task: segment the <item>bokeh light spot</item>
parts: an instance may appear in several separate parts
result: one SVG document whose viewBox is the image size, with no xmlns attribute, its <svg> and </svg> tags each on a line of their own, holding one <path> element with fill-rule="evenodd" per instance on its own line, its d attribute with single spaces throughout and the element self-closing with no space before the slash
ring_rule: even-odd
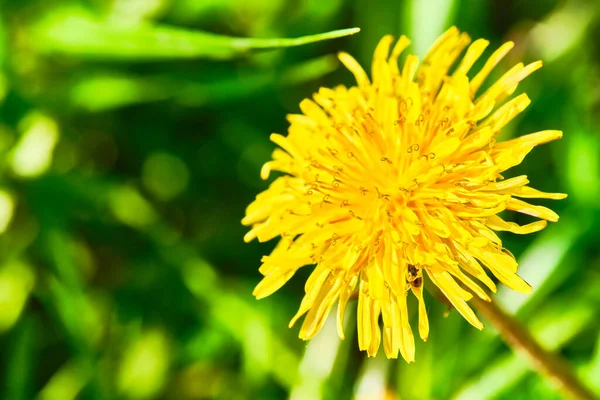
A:
<svg viewBox="0 0 600 400">
<path fill-rule="evenodd" d="M 110 202 L 110 206 L 116 218 L 125 224 L 139 228 L 146 226 L 154 222 L 157 217 L 155 212 L 150 203 L 140 195 L 136 189 L 128 186 L 123 186 L 111 192 Z"/>
<path fill-rule="evenodd" d="M 141 336 L 139 340 L 130 347 L 125 354 L 120 367 L 118 382 L 119 389 L 127 398 L 136 399 L 146 399 L 151 398 L 157 394 L 162 388 L 165 382 L 165 377 L 169 363 L 168 358 L 169 351 L 167 341 L 164 335 L 158 331 L 150 331 Z"/>
<path fill-rule="evenodd" d="M 36 177 L 42 174 L 50 167 L 52 160 L 52 154 L 55 146 L 59 138 L 58 128 L 54 120 L 42 114 L 36 113 L 31 113 L 22 120 L 23 134 L 13 150 L 12 157 L 12 168 L 15 174 L 24 178 L 31 178 Z"/>
<path fill-rule="evenodd" d="M 3 190 L 0 190 L 0 234 L 5 232 L 9 224 L 12 219 L 14 211 L 14 200 L 12 196 L 7 192 Z"/>
<path fill-rule="evenodd" d="M 13 263 L 0 269 L 0 333 L 9 330 L 18 319 L 24 306 L 35 281 L 34 275 L 29 266 L 21 263 Z"/>
<path fill-rule="evenodd" d="M 185 164 L 178 158 L 166 153 L 155 153 L 148 157 L 143 166 L 142 179 L 145 187 L 160 200 L 170 200 L 182 193 L 187 187 L 189 180 L 189 172 Z"/>
</svg>

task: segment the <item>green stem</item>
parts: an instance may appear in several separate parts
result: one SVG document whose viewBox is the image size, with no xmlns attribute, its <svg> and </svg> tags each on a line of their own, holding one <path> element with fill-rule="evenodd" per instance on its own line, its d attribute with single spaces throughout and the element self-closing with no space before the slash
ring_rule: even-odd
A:
<svg viewBox="0 0 600 400">
<path fill-rule="evenodd" d="M 488 320 L 492 323 L 509 345 L 526 356 L 531 362 L 534 369 L 548 377 L 566 397 L 575 399 L 592 400 L 598 399 L 577 377 L 566 362 L 555 354 L 548 351 L 541 346 L 521 323 L 501 309 L 496 303 L 484 301 L 474 296 L 470 303 Z"/>
</svg>

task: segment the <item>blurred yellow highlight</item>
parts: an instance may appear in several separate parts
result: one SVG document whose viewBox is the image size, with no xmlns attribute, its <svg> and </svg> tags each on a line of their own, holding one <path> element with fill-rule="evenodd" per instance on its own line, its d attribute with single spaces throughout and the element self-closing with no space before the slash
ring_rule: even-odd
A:
<svg viewBox="0 0 600 400">
<path fill-rule="evenodd" d="M 7 331 L 13 326 L 18 319 L 22 311 L 35 282 L 35 277 L 30 267 L 23 263 L 19 262 L 15 262 L 5 266 L 0 269 L 0 333 Z"/>
<path fill-rule="evenodd" d="M 308 343 L 304 356 L 300 365 L 300 378 L 297 384 L 292 390 L 289 400 L 309 400 L 319 398 L 325 384 L 333 369 L 338 353 L 340 346 L 340 339 L 337 335 L 336 321 L 332 319 L 328 319 L 325 323 L 321 333 Z"/>
<path fill-rule="evenodd" d="M 37 400 L 69 400 L 76 399 L 79 393 L 87 383 L 90 377 L 86 370 L 79 365 L 73 362 L 69 362 L 64 366 L 55 374 L 51 377 L 49 381 L 40 393 Z"/>
<path fill-rule="evenodd" d="M 355 400 L 391 400 L 396 397 L 386 387 L 386 378 L 388 371 L 389 365 L 383 357 L 379 357 L 366 360 L 362 367 L 362 370 L 356 383 L 355 396 Z"/>
<path fill-rule="evenodd" d="M 9 224 L 12 219 L 14 211 L 14 200 L 12 196 L 7 192 L 3 190 L 0 190 L 0 234 L 5 232 Z"/>
<path fill-rule="evenodd" d="M 189 179 L 189 171 L 185 164 L 178 158 L 166 153 L 154 153 L 148 157 L 143 166 L 142 179 L 145 187 L 159 199 L 165 201 L 170 200 L 182 193 L 186 189 Z"/>
<path fill-rule="evenodd" d="M 594 15 L 591 5 L 587 6 L 578 1 L 564 1 L 564 5 L 554 12 L 542 22 L 536 25 L 531 32 L 531 38 L 534 44 L 540 51 L 544 60 L 549 62 L 556 59 L 576 46 L 581 40 Z"/>
<path fill-rule="evenodd" d="M 116 218 L 123 223 L 130 226 L 140 228 L 149 225 L 155 221 L 157 216 L 151 205 L 135 188 L 127 186 L 122 186 L 111 192 L 110 200 L 110 206 Z"/>
<path fill-rule="evenodd" d="M 600 153 L 600 138 L 593 132 L 583 130 L 570 133 L 570 145 L 567 153 L 568 161 L 566 165 L 567 181 L 570 191 L 573 195 L 573 199 L 580 205 L 596 207 L 600 206 L 600 198 L 597 193 L 600 193 L 600 160 L 598 156 Z"/>
<path fill-rule="evenodd" d="M 135 343 L 126 351 L 120 367 L 118 378 L 118 386 L 119 390 L 126 398 L 135 399 L 148 399 L 154 397 L 163 388 L 165 381 L 169 363 L 168 359 L 169 351 L 167 340 L 163 333 L 159 331 L 148 331 Z"/>
<path fill-rule="evenodd" d="M 13 150 L 11 160 L 11 166 L 14 173 L 18 176 L 25 178 L 34 178 L 44 173 L 51 166 L 53 150 L 59 139 L 59 134 L 57 124 L 49 117 L 39 113 L 33 112 L 25 117 L 21 122 L 21 126 L 23 134 Z"/>
</svg>

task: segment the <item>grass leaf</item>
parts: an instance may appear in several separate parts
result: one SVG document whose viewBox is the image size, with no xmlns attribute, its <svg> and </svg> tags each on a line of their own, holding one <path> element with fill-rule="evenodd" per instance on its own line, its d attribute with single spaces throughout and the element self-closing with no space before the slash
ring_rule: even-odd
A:
<svg viewBox="0 0 600 400">
<path fill-rule="evenodd" d="M 242 56 L 254 50 L 266 50 L 304 45 L 320 41 L 338 38 L 354 34 L 361 30 L 357 28 L 349 28 L 295 38 L 244 38 L 227 36 L 166 26 L 144 24 L 126 25 L 110 21 L 103 21 L 71 9 L 63 12 L 55 12 L 37 22 L 32 29 L 32 44 L 40 53 L 55 53 L 87 58 L 117 61 L 134 61 L 203 58 L 224 60 Z"/>
</svg>

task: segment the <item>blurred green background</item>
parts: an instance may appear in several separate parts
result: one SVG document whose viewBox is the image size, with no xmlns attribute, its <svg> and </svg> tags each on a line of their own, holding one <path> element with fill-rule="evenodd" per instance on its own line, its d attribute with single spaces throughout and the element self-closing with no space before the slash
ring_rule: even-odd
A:
<svg viewBox="0 0 600 400">
<path fill-rule="evenodd" d="M 507 176 L 527 173 L 536 189 L 570 194 L 564 202 L 539 201 L 560 213 L 561 220 L 540 233 L 527 236 L 503 235 L 504 243 L 520 260 L 522 276 L 535 288 L 527 297 L 501 288 L 495 299 L 525 323 L 544 346 L 562 355 L 589 386 L 600 393 L 600 140 L 598 120 L 600 105 L 600 2 L 596 0 L 392 0 L 378 1 L 356 0 L 5 0 L 0 2 L 0 356 L 0 400 L 130 399 L 382 399 L 452 399 L 559 399 L 555 389 L 504 344 L 492 326 L 480 333 L 429 296 L 427 300 L 432 328 L 428 344 L 417 342 L 417 362 L 408 366 L 403 360 L 368 359 L 357 349 L 354 314 L 347 318 L 346 341 L 339 341 L 331 318 L 316 339 L 306 344 L 286 325 L 298 306 L 310 268 L 301 270 L 289 284 L 268 299 L 256 301 L 250 293 L 261 278 L 256 268 L 275 243 L 242 243 L 244 207 L 269 184 L 259 179 L 259 170 L 274 148 L 268 134 L 287 131 L 286 113 L 298 112 L 298 103 L 322 86 L 352 85 L 352 75 L 339 66 L 334 53 L 349 50 L 366 68 L 382 34 L 406 34 L 414 41 L 410 51 L 422 56 L 436 37 L 450 25 L 491 41 L 490 50 L 511 39 L 517 46 L 497 70 L 495 77 L 517 62 L 543 59 L 545 67 L 519 86 L 534 102 L 502 135 L 506 138 L 545 129 L 563 129 L 564 139 L 538 148 Z M 271 47 L 269 43 L 225 39 L 200 32 L 240 37 L 289 38 L 360 26 L 360 34 L 284 49 L 253 51 L 247 47 Z M 506 217 L 517 222 L 527 220 L 512 214 Z"/>
</svg>

